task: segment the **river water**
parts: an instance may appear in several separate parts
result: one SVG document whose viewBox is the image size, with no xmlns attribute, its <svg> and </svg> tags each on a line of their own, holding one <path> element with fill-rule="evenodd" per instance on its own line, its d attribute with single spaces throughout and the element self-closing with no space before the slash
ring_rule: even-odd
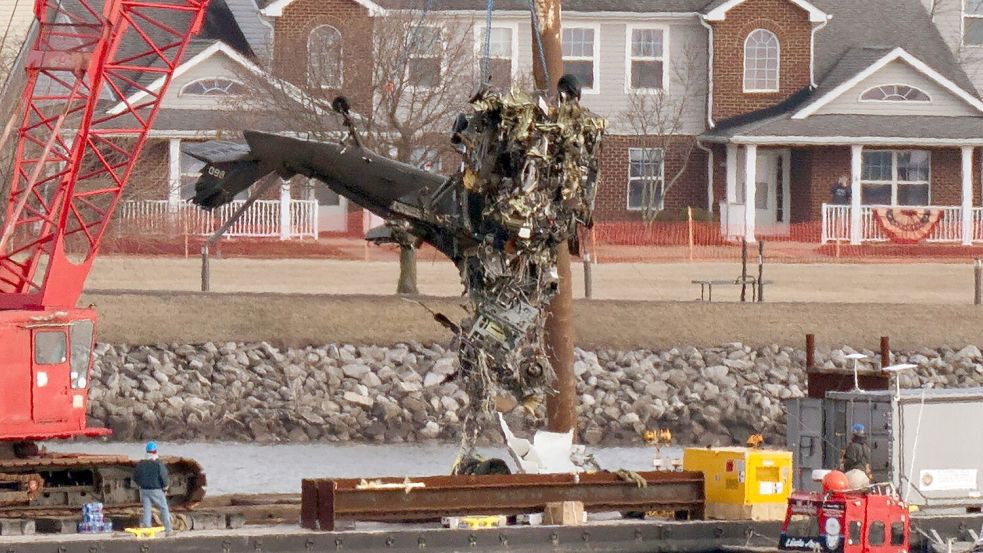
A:
<svg viewBox="0 0 983 553">
<path fill-rule="evenodd" d="M 261 445 L 245 443 L 178 443 L 158 442 L 160 454 L 195 458 L 202 465 L 207 476 L 209 495 L 219 495 L 237 493 L 299 493 L 301 480 L 305 478 L 332 477 L 340 478 L 394 476 L 423 476 L 448 474 L 458 451 L 457 444 L 415 444 L 381 445 L 323 443 Z M 640 447 L 589 448 L 602 467 L 609 470 L 625 469 L 638 470 L 651 470 L 655 449 Z M 55 443 L 44 444 L 52 451 L 100 454 L 120 454 L 138 458 L 143 455 L 143 443 L 109 442 Z M 505 459 L 515 468 L 504 448 L 480 448 L 480 454 Z M 661 456 L 666 459 L 680 458 L 682 453 L 680 448 L 664 448 Z"/>
</svg>

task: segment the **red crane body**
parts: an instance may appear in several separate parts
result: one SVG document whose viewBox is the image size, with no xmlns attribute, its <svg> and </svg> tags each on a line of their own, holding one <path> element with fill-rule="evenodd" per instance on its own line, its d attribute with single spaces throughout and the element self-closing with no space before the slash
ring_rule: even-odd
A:
<svg viewBox="0 0 983 553">
<path fill-rule="evenodd" d="M 27 79 L 16 116 L 20 122 L 0 247 L 0 443 L 109 434 L 108 430 L 85 425 L 96 312 L 76 307 L 101 240 L 149 132 L 171 78 L 191 38 L 201 27 L 208 0 L 35 0 L 36 31 L 23 60 Z M 138 92 L 144 93 L 135 101 L 127 100 Z"/>
</svg>

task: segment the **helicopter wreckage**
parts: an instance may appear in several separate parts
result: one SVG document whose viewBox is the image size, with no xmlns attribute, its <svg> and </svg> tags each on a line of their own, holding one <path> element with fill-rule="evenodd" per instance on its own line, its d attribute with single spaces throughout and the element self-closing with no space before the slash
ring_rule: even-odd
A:
<svg viewBox="0 0 983 553">
<path fill-rule="evenodd" d="M 551 102 L 513 90 L 506 93 L 486 88 L 471 99 L 469 112 L 456 118 L 451 141 L 463 157 L 462 169 L 448 178 L 379 155 L 363 145 L 344 97 L 336 99 L 332 107 L 343 116 L 350 133 L 341 142 L 321 142 L 250 131 L 245 133 L 245 144 L 215 141 L 185 147 L 188 154 L 205 162 L 193 202 L 207 210 L 224 204 L 265 176 L 274 173 L 284 180 L 299 174 L 314 179 L 386 220 L 386 227 L 371 230 L 367 239 L 413 246 L 425 241 L 451 259 L 459 270 L 470 310 L 465 319 L 456 323 L 437 313 L 435 318 L 454 333 L 460 364 L 458 374 L 471 401 L 465 417 L 465 440 L 477 437 L 480 416 L 492 411 L 492 397 L 504 390 L 527 405 L 550 390 L 554 378 L 543 335 L 549 302 L 558 293 L 557 246 L 564 242 L 576 243 L 579 227 L 590 227 L 598 180 L 598 160 L 606 121 L 580 105 L 579 90 L 569 77 L 563 78 L 557 100 Z"/>
</svg>

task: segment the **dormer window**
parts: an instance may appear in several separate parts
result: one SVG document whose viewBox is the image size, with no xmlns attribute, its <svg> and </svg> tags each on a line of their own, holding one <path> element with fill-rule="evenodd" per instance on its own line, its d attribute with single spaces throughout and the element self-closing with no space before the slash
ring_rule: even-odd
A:
<svg viewBox="0 0 983 553">
<path fill-rule="evenodd" d="M 184 86 L 181 90 L 180 95 L 205 96 L 240 96 L 245 94 L 245 88 L 243 84 L 232 80 L 220 78 L 210 78 L 193 81 Z"/>
<path fill-rule="evenodd" d="M 775 34 L 765 29 L 758 29 L 751 32 L 745 41 L 744 62 L 744 92 L 779 92 L 780 47 L 779 40 Z"/>
<path fill-rule="evenodd" d="M 897 84 L 891 85 L 883 85 L 871 88 L 862 93 L 861 97 L 861 101 L 883 102 L 930 102 L 931 98 L 923 91 L 907 85 Z"/>
</svg>

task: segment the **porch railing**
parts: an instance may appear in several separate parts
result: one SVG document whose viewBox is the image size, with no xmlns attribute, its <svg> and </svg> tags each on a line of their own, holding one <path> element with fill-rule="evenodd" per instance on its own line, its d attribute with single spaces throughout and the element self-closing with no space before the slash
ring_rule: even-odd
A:
<svg viewBox="0 0 983 553">
<path fill-rule="evenodd" d="M 242 205 L 244 201 L 234 201 L 210 212 L 186 203 L 172 204 L 166 200 L 130 200 L 121 202 L 116 223 L 117 233 L 126 233 L 179 235 L 184 234 L 199 236 L 209 236 Z M 270 237 L 287 239 L 300 238 L 316 238 L 318 233 L 318 205 L 316 200 L 290 200 L 289 210 L 281 211 L 281 202 L 277 200 L 258 200 L 243 214 L 242 218 L 230 227 L 224 236 L 231 237 Z"/>
<path fill-rule="evenodd" d="M 873 205 L 860 207 L 860 242 L 884 242 L 890 240 L 876 219 L 875 210 L 886 208 L 933 209 L 942 211 L 941 219 L 924 240 L 928 242 L 941 243 L 963 243 L 962 207 L 958 206 L 897 206 Z M 851 205 L 822 204 L 822 243 L 851 240 Z M 983 208 L 974 207 L 972 211 L 972 221 L 971 236 L 973 242 L 983 242 Z"/>
</svg>

